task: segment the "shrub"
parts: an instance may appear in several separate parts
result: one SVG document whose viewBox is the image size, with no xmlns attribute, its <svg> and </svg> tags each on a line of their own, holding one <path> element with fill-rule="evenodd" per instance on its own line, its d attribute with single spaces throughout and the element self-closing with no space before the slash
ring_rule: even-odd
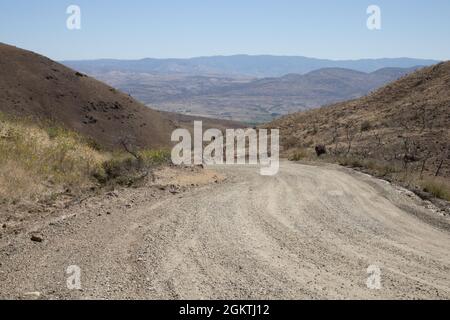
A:
<svg viewBox="0 0 450 320">
<path fill-rule="evenodd" d="M 372 127 L 371 123 L 369 122 L 371 121 L 365 120 L 367 121 L 362 122 L 361 126 L 361 130 L 362 132 L 369 131 Z"/>
<path fill-rule="evenodd" d="M 137 157 L 129 153 L 123 152 L 115 152 L 110 159 L 104 161 L 100 167 L 93 173 L 93 177 L 102 184 L 115 184 L 127 186 L 131 186 L 141 181 L 146 177 L 153 167 L 168 163 L 170 159 L 170 152 L 166 150 L 141 150 L 137 152 Z"/>
<path fill-rule="evenodd" d="M 326 146 L 324 145 L 317 145 L 315 148 L 316 155 L 319 157 L 322 155 L 327 153 L 326 148 Z"/>
</svg>

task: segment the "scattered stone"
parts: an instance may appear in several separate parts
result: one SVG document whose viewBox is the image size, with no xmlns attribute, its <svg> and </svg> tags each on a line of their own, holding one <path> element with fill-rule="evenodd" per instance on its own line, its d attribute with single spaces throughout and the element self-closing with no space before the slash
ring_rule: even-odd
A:
<svg viewBox="0 0 450 320">
<path fill-rule="evenodd" d="M 108 191 L 107 196 L 115 197 L 118 197 L 119 195 L 117 191 L 115 190 L 109 192 Z"/>
<path fill-rule="evenodd" d="M 107 215 L 111 215 L 111 212 L 109 211 L 106 212 Z"/>
<path fill-rule="evenodd" d="M 27 297 L 34 298 L 38 299 L 41 295 L 41 293 L 37 291 L 35 292 L 28 292 L 24 293 L 24 296 Z"/>
<path fill-rule="evenodd" d="M 43 241 L 43 237 L 39 235 L 38 235 L 35 234 L 31 236 L 31 241 L 35 242 L 39 242 L 39 243 Z"/>
</svg>

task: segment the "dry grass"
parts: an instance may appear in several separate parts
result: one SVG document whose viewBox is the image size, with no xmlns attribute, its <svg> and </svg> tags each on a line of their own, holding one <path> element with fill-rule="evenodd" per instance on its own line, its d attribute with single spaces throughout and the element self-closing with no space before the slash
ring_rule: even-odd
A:
<svg viewBox="0 0 450 320">
<path fill-rule="evenodd" d="M 122 167 L 126 164 L 134 164 L 129 154 L 122 152 L 109 153 L 100 151 L 94 143 L 72 131 L 57 126 L 24 119 L 13 118 L 0 113 L 0 201 L 4 203 L 15 203 L 21 201 L 35 201 L 49 198 L 68 189 L 73 193 L 77 194 L 99 183 L 95 176 L 112 166 L 116 165 Z M 142 166 L 160 165 L 167 157 L 167 152 L 144 150 L 139 152 L 139 156 L 142 160 Z M 125 170 L 115 174 L 125 176 L 130 172 Z"/>
<path fill-rule="evenodd" d="M 363 169 L 373 175 L 379 177 L 388 179 L 406 187 L 416 189 L 420 189 L 433 195 L 434 197 L 450 201 L 450 181 L 442 177 L 437 177 L 430 175 L 421 175 L 420 170 L 420 166 L 411 166 L 407 171 L 400 163 L 390 162 L 374 159 L 365 159 L 352 155 L 344 157 L 337 157 L 329 156 L 323 159 L 325 161 L 338 163 L 341 165 L 358 169 Z"/>
<path fill-rule="evenodd" d="M 312 155 L 312 154 L 308 152 L 305 148 L 297 148 L 289 153 L 288 158 L 290 161 L 294 161 L 307 160 L 311 159 Z"/>
<path fill-rule="evenodd" d="M 431 193 L 433 196 L 450 201 L 450 182 L 447 180 L 442 179 L 434 177 L 432 178 L 428 178 L 424 179 L 419 182 L 424 191 Z"/>
<path fill-rule="evenodd" d="M 106 156 L 89 145 L 87 141 L 75 133 L 56 126 L 47 126 L 35 124 L 27 120 L 19 120 L 0 115 L 0 199 L 14 202 L 20 200 L 35 200 L 56 190 L 62 190 L 66 188 L 75 189 L 80 189 L 88 186 L 92 183 L 90 178 L 92 173 L 102 162 L 106 160 Z"/>
</svg>

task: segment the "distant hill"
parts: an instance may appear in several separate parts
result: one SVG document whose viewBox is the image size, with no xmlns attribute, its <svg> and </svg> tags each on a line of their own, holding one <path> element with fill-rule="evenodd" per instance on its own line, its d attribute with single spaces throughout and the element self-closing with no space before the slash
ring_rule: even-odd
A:
<svg viewBox="0 0 450 320">
<path fill-rule="evenodd" d="M 279 116 L 332 103 L 360 97 L 381 86 L 417 69 L 417 67 L 410 68 L 384 68 L 371 73 L 366 73 L 348 69 L 336 68 L 319 69 L 303 75 L 297 74 L 290 74 L 280 77 L 257 79 L 235 78 L 215 76 L 181 76 L 169 75 L 161 76 L 138 73 L 134 74 L 114 72 L 96 75 L 99 79 L 130 94 L 137 99 L 150 106 L 159 110 L 175 112 L 192 115 L 242 121 L 250 123 L 258 123 L 270 121 Z"/>
<path fill-rule="evenodd" d="M 162 117 L 159 112 L 152 110 L 125 94 L 81 73 L 77 72 L 47 58 L 37 54 L 4 44 L 0 44 L 0 112 L 21 116 L 30 116 L 55 121 L 84 135 L 91 137 L 100 144 L 109 147 L 117 146 L 121 140 L 126 138 L 132 143 L 142 147 L 160 147 L 169 145 L 171 132 L 174 126 L 166 117 Z"/>
<path fill-rule="evenodd" d="M 308 109 L 313 107 L 317 107 L 334 102 L 360 97 L 368 93 L 372 90 L 376 89 L 387 83 L 395 80 L 417 69 L 419 67 L 407 68 L 409 69 L 395 68 L 389 68 L 381 69 L 372 73 L 366 73 L 348 69 L 338 68 L 329 68 L 313 71 L 304 75 L 294 74 L 290 74 L 277 78 L 268 78 L 255 80 L 248 83 L 234 85 L 221 88 L 212 88 L 201 95 L 220 95 L 231 99 L 235 97 L 258 97 L 272 99 L 287 99 L 291 104 L 282 101 L 278 106 L 270 107 L 270 110 L 279 114 L 284 114 L 302 109 Z"/>
<path fill-rule="evenodd" d="M 257 77 L 277 77 L 292 73 L 304 74 L 316 70 L 324 68 L 344 68 L 364 72 L 372 72 L 384 68 L 394 67 L 399 68 L 408 68 L 416 66 L 426 66 L 440 62 L 435 60 L 404 58 L 348 60 L 334 60 L 318 59 L 299 56 L 243 55 L 228 56 L 199 57 L 188 59 L 154 59 L 148 58 L 140 60 L 117 60 L 109 59 L 78 61 L 63 61 L 62 63 L 74 69 L 90 74 L 99 74 L 113 71 L 129 73 L 174 74 L 197 75 L 221 75 Z"/>
<path fill-rule="evenodd" d="M 448 180 L 450 176 L 450 61 L 421 69 L 399 80 L 388 85 L 365 97 L 313 110 L 291 114 L 266 125 L 271 128 L 280 128 L 284 154 L 307 153 L 314 153 L 314 146 L 322 145 L 326 147 L 328 155 L 336 157 L 347 163 L 376 170 L 379 174 L 388 176 L 395 172 L 409 183 L 413 183 L 417 176 L 444 177 Z M 377 72 L 385 75 L 393 70 L 382 70 Z M 446 196 L 450 197 L 450 188 Z"/>
</svg>

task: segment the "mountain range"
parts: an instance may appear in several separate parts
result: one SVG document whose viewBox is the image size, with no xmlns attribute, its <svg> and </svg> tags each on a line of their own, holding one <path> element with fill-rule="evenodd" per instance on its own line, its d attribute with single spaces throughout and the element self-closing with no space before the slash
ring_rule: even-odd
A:
<svg viewBox="0 0 450 320">
<path fill-rule="evenodd" d="M 303 75 L 292 73 L 280 77 L 254 78 L 221 76 L 179 75 L 171 74 L 161 75 L 138 72 L 134 73 L 111 70 L 105 72 L 89 73 L 94 77 L 129 94 L 149 107 L 164 111 L 176 112 L 189 115 L 241 121 L 251 123 L 259 123 L 272 120 L 279 116 L 328 104 L 360 97 L 419 68 L 420 67 L 402 68 L 389 67 L 369 73 L 341 68 L 325 68 L 313 71 Z"/>
<path fill-rule="evenodd" d="M 279 77 L 291 73 L 304 74 L 321 68 L 344 68 L 369 73 L 384 68 L 411 68 L 409 67 L 430 65 L 440 62 L 436 60 L 405 58 L 366 59 L 354 60 L 335 60 L 319 59 L 300 56 L 242 55 L 199 57 L 187 59 L 159 59 L 147 58 L 139 60 L 121 60 L 109 59 L 74 61 L 62 61 L 62 63 L 74 69 L 90 74 L 104 73 L 114 71 L 128 73 L 173 74 L 198 75 L 214 75 L 243 76 L 256 78 L 271 77 Z"/>
</svg>

